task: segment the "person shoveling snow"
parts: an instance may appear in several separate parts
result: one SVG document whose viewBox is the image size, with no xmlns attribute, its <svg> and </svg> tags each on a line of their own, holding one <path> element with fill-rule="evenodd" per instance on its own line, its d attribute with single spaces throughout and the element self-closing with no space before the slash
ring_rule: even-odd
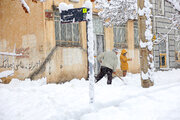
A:
<svg viewBox="0 0 180 120">
<path fill-rule="evenodd" d="M 99 74 L 95 77 L 96 81 L 95 81 L 96 83 L 100 80 L 107 74 L 108 77 L 107 84 L 111 84 L 112 82 L 112 73 L 117 73 L 115 72 L 118 64 L 118 60 L 117 55 L 119 51 L 117 48 L 115 48 L 111 51 L 104 52 L 99 55 L 97 59 L 98 59 L 98 60 L 101 64 L 101 66 Z"/>
</svg>

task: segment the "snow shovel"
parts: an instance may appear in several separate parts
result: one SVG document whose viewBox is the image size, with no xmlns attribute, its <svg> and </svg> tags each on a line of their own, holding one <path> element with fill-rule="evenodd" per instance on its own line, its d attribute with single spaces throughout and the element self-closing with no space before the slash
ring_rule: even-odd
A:
<svg viewBox="0 0 180 120">
<path fill-rule="evenodd" d="M 113 74 L 120 79 L 124 84 L 125 85 L 127 85 L 127 83 L 120 77 L 116 74 Z"/>
</svg>

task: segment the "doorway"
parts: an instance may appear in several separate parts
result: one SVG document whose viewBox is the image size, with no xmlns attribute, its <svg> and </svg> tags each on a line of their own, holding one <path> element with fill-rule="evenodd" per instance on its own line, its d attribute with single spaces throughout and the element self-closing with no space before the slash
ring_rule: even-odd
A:
<svg viewBox="0 0 180 120">
<path fill-rule="evenodd" d="M 94 47 L 95 51 L 95 56 L 97 56 L 103 52 L 104 52 L 104 35 L 95 35 L 95 49 Z M 97 57 L 96 57 L 94 65 L 94 70 L 95 68 L 94 72 L 95 70 L 95 75 L 97 75 L 100 69 L 100 63 L 98 62 Z"/>
</svg>

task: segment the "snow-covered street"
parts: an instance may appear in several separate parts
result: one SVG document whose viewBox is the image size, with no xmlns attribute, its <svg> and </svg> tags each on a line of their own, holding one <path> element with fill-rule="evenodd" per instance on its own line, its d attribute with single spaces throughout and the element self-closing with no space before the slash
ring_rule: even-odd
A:
<svg viewBox="0 0 180 120">
<path fill-rule="evenodd" d="M 159 71 L 154 74 L 155 84 L 153 87 L 147 88 L 142 88 L 140 84 L 140 74 L 129 74 L 124 78 L 127 85 L 124 85 L 121 80 L 117 78 L 113 79 L 112 85 L 106 85 L 106 78 L 104 78 L 95 85 L 95 103 L 90 105 L 89 102 L 89 82 L 84 79 L 79 80 L 75 79 L 70 82 L 67 82 L 63 84 L 46 84 L 45 78 L 41 79 L 37 81 L 29 81 L 31 80 L 20 81 L 14 78 L 10 84 L 0 84 L 0 120 L 180 120 L 180 70 L 175 70 L 165 72 Z"/>
</svg>

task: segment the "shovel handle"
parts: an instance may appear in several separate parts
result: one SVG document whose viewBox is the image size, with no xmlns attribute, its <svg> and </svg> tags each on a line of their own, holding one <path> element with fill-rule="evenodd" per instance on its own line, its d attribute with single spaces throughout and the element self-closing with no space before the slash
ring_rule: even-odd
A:
<svg viewBox="0 0 180 120">
<path fill-rule="evenodd" d="M 127 85 L 123 79 L 116 74 L 115 73 L 116 77 L 117 77 L 122 80 L 125 85 Z"/>
</svg>

